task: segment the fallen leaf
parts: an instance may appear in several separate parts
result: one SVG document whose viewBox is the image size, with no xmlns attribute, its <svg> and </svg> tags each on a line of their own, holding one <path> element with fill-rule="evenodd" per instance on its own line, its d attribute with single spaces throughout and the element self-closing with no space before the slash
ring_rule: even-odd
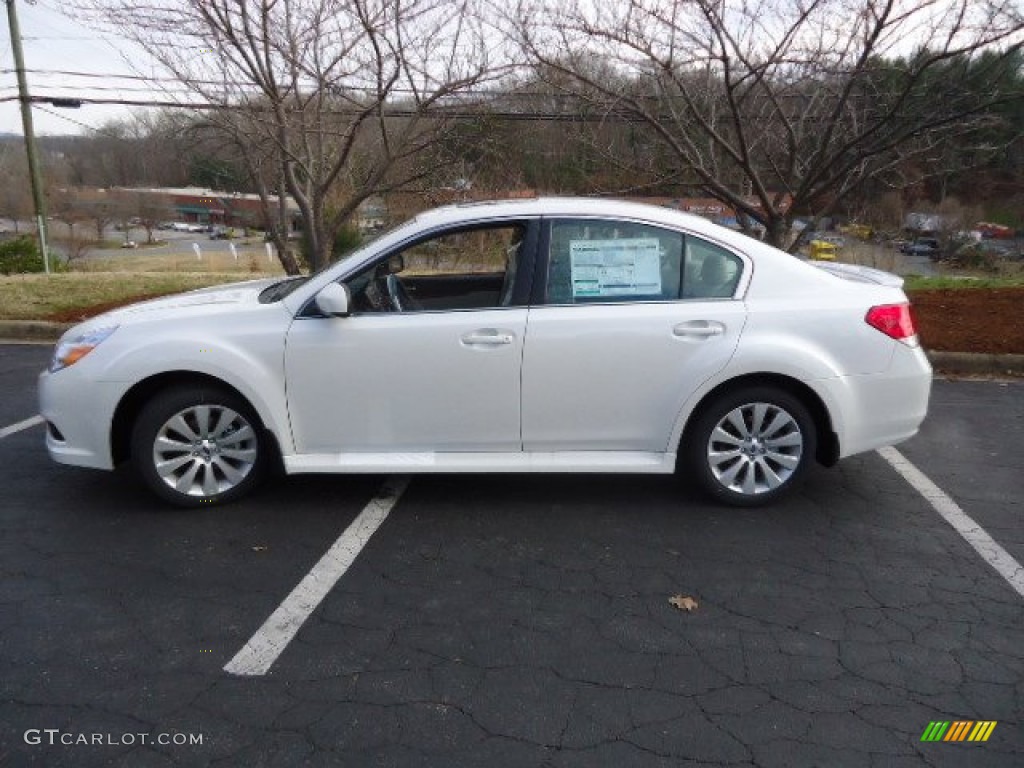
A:
<svg viewBox="0 0 1024 768">
<path fill-rule="evenodd" d="M 263 552 L 268 550 L 268 546 L 253 546 L 251 548 L 253 552 Z"/>
<path fill-rule="evenodd" d="M 689 596 L 685 596 L 680 594 L 669 598 L 668 602 L 676 608 L 690 612 L 696 609 L 699 605 L 696 600 Z"/>
</svg>

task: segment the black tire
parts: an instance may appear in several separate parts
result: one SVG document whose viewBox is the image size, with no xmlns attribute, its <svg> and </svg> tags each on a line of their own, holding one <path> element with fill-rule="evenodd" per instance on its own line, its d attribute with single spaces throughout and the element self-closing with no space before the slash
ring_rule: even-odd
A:
<svg viewBox="0 0 1024 768">
<path fill-rule="evenodd" d="M 195 385 L 176 387 L 162 391 L 144 405 L 134 423 L 131 438 L 131 461 L 137 475 L 160 498 L 176 506 L 190 508 L 226 503 L 245 495 L 261 481 L 268 465 L 269 446 L 259 421 L 249 404 L 235 394 L 212 386 Z M 163 461 L 163 469 L 158 469 L 158 451 Z"/>
<path fill-rule="evenodd" d="M 791 492 L 800 482 L 816 454 L 817 430 L 808 409 L 800 399 L 781 389 L 769 386 L 752 386 L 728 392 L 704 406 L 688 429 L 681 470 L 691 475 L 703 491 L 715 499 L 731 506 L 750 507 L 771 503 Z M 758 414 L 762 414 L 760 431 L 755 429 Z"/>
</svg>

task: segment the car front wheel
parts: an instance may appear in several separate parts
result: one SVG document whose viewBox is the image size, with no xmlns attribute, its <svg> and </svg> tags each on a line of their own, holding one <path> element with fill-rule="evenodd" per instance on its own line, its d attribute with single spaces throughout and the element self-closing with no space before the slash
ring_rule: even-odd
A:
<svg viewBox="0 0 1024 768">
<path fill-rule="evenodd" d="M 132 462 L 138 474 L 149 488 L 163 499 L 178 506 L 192 507 L 229 501 L 247 493 L 261 478 L 266 462 L 266 447 L 258 421 L 248 404 L 236 395 L 212 387 L 182 387 L 163 391 L 143 407 L 134 425 L 131 444 Z"/>
<path fill-rule="evenodd" d="M 806 406 L 797 398 L 782 390 L 770 387 L 750 387 L 726 394 L 710 403 L 695 421 L 686 446 L 687 469 L 695 473 L 696 481 L 714 498 L 735 506 L 755 506 L 771 502 L 788 493 L 798 482 L 815 456 L 816 446 L 816 428 Z"/>
</svg>

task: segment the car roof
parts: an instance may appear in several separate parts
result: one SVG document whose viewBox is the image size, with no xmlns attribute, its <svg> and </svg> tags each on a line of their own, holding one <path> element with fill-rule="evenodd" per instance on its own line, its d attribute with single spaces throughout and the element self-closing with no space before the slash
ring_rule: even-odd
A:
<svg viewBox="0 0 1024 768">
<path fill-rule="evenodd" d="M 417 223 L 440 225 L 487 218 L 510 218 L 518 216 L 590 216 L 634 218 L 667 225 L 684 226 L 690 230 L 718 238 L 727 233 L 729 238 L 738 237 L 750 240 L 739 233 L 720 226 L 702 217 L 671 208 L 624 200 L 608 198 L 576 197 L 537 197 L 517 199 L 478 201 L 453 204 L 423 212 L 416 216 Z"/>
</svg>

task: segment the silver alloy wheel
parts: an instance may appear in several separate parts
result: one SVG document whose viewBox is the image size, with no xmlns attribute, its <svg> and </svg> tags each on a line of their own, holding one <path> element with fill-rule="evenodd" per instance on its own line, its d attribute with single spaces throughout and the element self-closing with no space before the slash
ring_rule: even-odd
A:
<svg viewBox="0 0 1024 768">
<path fill-rule="evenodd" d="M 742 405 L 730 411 L 717 423 L 711 433 L 707 447 L 707 459 L 713 475 L 720 484 L 731 491 L 748 496 L 752 496 L 774 490 L 785 484 L 799 465 L 803 452 L 804 440 L 798 423 L 789 412 L 771 403 L 757 402 Z"/>
<path fill-rule="evenodd" d="M 243 481 L 253 468 L 258 457 L 258 439 L 253 427 L 246 418 L 231 408 L 214 404 L 193 405 L 178 412 L 161 426 L 154 439 L 152 456 L 154 468 L 159 476 L 171 489 L 184 495 L 210 497 L 229 491 Z"/>
</svg>

